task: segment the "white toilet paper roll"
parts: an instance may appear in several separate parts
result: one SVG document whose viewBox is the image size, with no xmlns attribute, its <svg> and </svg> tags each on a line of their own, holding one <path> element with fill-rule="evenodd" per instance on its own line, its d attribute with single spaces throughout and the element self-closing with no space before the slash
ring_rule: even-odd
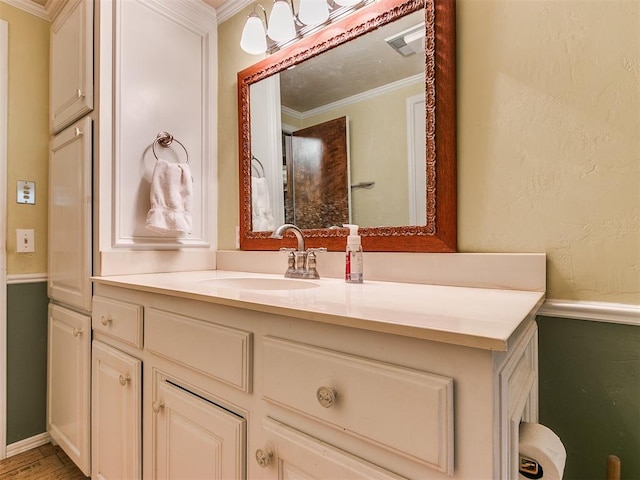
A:
<svg viewBox="0 0 640 480">
<path fill-rule="evenodd" d="M 519 430 L 519 452 L 520 456 L 533 460 L 539 464 L 542 468 L 542 477 L 537 477 L 546 480 L 558 480 L 562 479 L 566 460 L 566 451 L 563 444 L 558 436 L 546 426 L 536 423 L 521 423 Z M 528 480 L 530 478 L 519 473 L 519 480 Z"/>
</svg>

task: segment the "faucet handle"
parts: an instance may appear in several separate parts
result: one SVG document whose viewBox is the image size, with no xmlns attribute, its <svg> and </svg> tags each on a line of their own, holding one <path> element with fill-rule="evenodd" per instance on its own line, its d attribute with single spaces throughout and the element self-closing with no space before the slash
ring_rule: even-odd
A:
<svg viewBox="0 0 640 480">
<path fill-rule="evenodd" d="M 319 279 L 320 277 L 317 271 L 316 266 L 316 252 L 326 252 L 328 248 L 322 247 L 312 248 L 307 249 L 307 267 L 305 272 L 303 278 L 314 279 Z"/>
<path fill-rule="evenodd" d="M 298 251 L 296 250 L 298 249 L 294 248 L 283 247 L 278 250 L 281 252 L 293 252 Z"/>
</svg>

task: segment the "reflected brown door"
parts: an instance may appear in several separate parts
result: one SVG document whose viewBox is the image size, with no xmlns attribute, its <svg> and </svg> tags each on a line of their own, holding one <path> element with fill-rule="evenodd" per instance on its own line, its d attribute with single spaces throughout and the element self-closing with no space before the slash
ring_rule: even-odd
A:
<svg viewBox="0 0 640 480">
<path fill-rule="evenodd" d="M 295 224 L 304 229 L 323 228 L 349 223 L 349 172 L 347 139 L 348 117 L 342 117 L 296 131 L 292 134 L 291 154 L 292 162 L 290 187 L 293 195 L 288 196 L 291 200 Z"/>
</svg>

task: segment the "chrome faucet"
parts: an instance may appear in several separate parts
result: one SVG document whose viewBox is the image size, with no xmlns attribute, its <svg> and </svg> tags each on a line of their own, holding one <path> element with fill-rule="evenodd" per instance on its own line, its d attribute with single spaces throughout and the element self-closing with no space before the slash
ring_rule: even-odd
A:
<svg viewBox="0 0 640 480">
<path fill-rule="evenodd" d="M 320 277 L 316 269 L 316 257 L 315 252 L 320 251 L 326 251 L 326 248 L 316 248 L 305 250 L 305 242 L 301 229 L 295 225 L 291 224 L 284 224 L 279 227 L 271 234 L 271 238 L 282 239 L 287 231 L 291 230 L 296 237 L 298 245 L 297 249 L 285 248 L 281 248 L 280 251 L 289 252 L 288 259 L 288 268 L 284 275 L 287 278 L 319 279 Z"/>
<path fill-rule="evenodd" d="M 282 239 L 284 235 L 288 230 L 292 230 L 297 239 L 298 245 L 298 252 L 305 252 L 305 244 L 301 229 L 295 225 L 291 224 L 283 224 L 276 229 L 271 235 L 271 238 L 278 239 Z"/>
</svg>

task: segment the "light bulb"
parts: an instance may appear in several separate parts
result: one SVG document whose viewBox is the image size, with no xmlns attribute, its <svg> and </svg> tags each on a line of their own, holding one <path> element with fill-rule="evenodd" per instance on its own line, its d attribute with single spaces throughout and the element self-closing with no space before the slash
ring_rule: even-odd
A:
<svg viewBox="0 0 640 480">
<path fill-rule="evenodd" d="M 284 42 L 295 38 L 296 33 L 293 14 L 288 4 L 285 0 L 275 0 L 269 19 L 267 34 L 272 39 L 277 42 Z"/>
<path fill-rule="evenodd" d="M 359 4 L 357 3 L 361 3 L 362 0 L 334 0 L 334 1 L 337 5 L 344 6 L 353 6 Z"/>
<path fill-rule="evenodd" d="M 298 17 L 300 21 L 306 25 L 316 25 L 321 24 L 327 21 L 329 17 L 329 8 L 326 0 L 300 0 L 299 12 Z"/>
<path fill-rule="evenodd" d="M 247 53 L 255 55 L 265 53 L 267 49 L 267 45 L 264 27 L 262 20 L 256 14 L 251 14 L 247 19 L 242 34 L 240 44 L 241 48 Z"/>
</svg>

